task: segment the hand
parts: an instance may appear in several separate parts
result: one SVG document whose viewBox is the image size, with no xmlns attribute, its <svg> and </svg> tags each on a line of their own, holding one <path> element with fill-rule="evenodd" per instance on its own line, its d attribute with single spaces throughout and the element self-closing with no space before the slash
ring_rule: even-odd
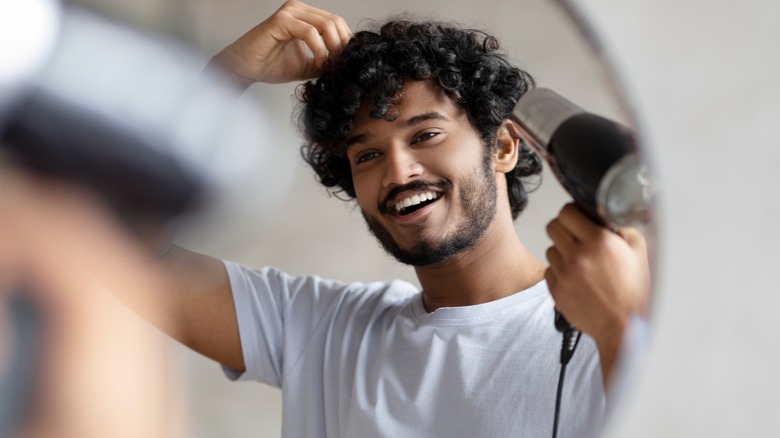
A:
<svg viewBox="0 0 780 438">
<path fill-rule="evenodd" d="M 550 265 L 545 275 L 557 308 L 572 325 L 592 336 L 599 345 L 600 352 L 609 349 L 616 353 L 619 347 L 626 324 L 632 313 L 645 314 L 650 292 L 650 277 L 646 243 L 641 233 L 632 228 L 624 228 L 615 233 L 593 222 L 574 204 L 568 204 L 561 211 L 558 217 L 547 225 L 547 231 L 554 244 L 546 253 Z"/>
<path fill-rule="evenodd" d="M 312 78 L 318 75 L 322 70 L 323 64 L 330 54 L 337 52 L 347 43 L 352 34 L 345 21 L 339 16 L 313 7 L 296 0 L 288 0 L 270 17 L 249 31 L 216 55 L 212 61 L 219 64 L 246 86 L 254 82 L 281 83 Z"/>
<path fill-rule="evenodd" d="M 3 294 L 25 294 L 36 306 L 42 322 L 42 349 L 36 357 L 38 362 L 29 364 L 35 372 L 35 395 L 18 437 L 54 436 L 63 437 L 176 437 L 184 424 L 178 408 L 178 397 L 173 395 L 172 379 L 168 353 L 157 332 L 131 313 L 106 291 L 116 289 L 160 291 L 159 280 L 144 248 L 124 232 L 111 213 L 92 196 L 79 188 L 41 178 L 5 166 L 0 176 L 0 300 Z M 156 301 L 147 303 L 152 308 L 160 307 Z M 20 289 L 10 289 L 21 283 L 27 287 Z"/>
</svg>

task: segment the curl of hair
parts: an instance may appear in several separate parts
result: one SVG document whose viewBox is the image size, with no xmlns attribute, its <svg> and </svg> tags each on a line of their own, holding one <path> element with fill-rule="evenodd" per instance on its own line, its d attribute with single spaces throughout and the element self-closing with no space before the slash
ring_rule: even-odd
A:
<svg viewBox="0 0 780 438">
<path fill-rule="evenodd" d="M 399 92 L 406 80 L 431 80 L 438 84 L 455 103 L 464 109 L 470 121 L 480 134 L 486 147 L 495 147 L 498 127 L 510 117 L 518 99 L 535 84 L 528 73 L 512 65 L 500 51 L 497 39 L 481 31 L 457 28 L 443 23 L 398 20 L 386 23 L 377 31 L 358 31 L 337 57 L 327 62 L 324 73 L 317 79 L 300 85 L 296 93 L 300 102 L 299 125 L 306 140 L 300 151 L 304 159 L 315 171 L 320 182 L 334 193 L 355 197 L 355 190 L 346 153 L 346 140 L 352 129 L 352 120 L 363 103 L 371 103 L 370 116 L 377 119 L 394 120 L 397 114 L 394 108 L 399 102 Z M 518 161 L 515 168 L 506 175 L 512 215 L 515 219 L 527 204 L 529 191 L 536 187 L 542 165 L 540 159 L 521 141 Z"/>
</svg>

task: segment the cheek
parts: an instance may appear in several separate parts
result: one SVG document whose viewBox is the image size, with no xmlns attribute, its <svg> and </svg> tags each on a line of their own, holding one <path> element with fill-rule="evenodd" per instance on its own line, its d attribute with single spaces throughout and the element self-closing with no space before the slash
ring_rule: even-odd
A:
<svg viewBox="0 0 780 438">
<path fill-rule="evenodd" d="M 377 201 L 377 192 L 374 184 L 372 184 L 371 179 L 364 176 L 357 177 L 353 177 L 353 181 L 356 199 L 358 205 L 361 209 L 371 211 L 376 209 Z"/>
<path fill-rule="evenodd" d="M 469 156 L 461 156 L 459 160 L 450 163 L 450 171 L 460 179 L 472 179 L 477 176 L 484 177 L 484 164 L 481 156 L 477 157 L 478 156 L 467 155 Z"/>
</svg>

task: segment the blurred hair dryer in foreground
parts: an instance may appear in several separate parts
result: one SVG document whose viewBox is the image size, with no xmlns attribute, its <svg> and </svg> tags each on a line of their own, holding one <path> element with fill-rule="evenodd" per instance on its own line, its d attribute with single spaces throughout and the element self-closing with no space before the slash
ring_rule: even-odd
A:
<svg viewBox="0 0 780 438">
<path fill-rule="evenodd" d="M 232 87 L 218 71 L 203 70 L 203 58 L 188 48 L 159 37 L 149 36 L 120 23 L 110 21 L 86 9 L 59 5 L 53 1 L 28 0 L 28 8 L 11 8 L 9 21 L 22 23 L 17 28 L 0 28 L 4 41 L 40 40 L 34 56 L 26 51 L 20 56 L 13 43 L 0 49 L 3 61 L 0 71 L 0 157 L 43 175 L 83 185 L 97 193 L 124 218 L 138 218 L 167 221 L 241 188 L 250 171 L 290 171 L 270 158 L 271 130 L 265 112 L 254 99 L 238 99 L 243 90 Z"/>
<path fill-rule="evenodd" d="M 549 89 L 537 88 L 529 91 L 520 98 L 514 110 L 515 121 L 520 125 L 522 137 L 550 166 L 555 175 L 581 208 L 595 220 L 612 229 L 625 226 L 645 225 L 649 223 L 652 200 L 652 189 L 646 165 L 638 153 L 633 132 L 626 127 L 586 111 Z"/>
</svg>

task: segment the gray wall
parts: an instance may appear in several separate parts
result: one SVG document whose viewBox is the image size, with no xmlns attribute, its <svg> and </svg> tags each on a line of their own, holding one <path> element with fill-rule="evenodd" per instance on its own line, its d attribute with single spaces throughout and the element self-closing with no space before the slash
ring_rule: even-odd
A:
<svg viewBox="0 0 780 438">
<path fill-rule="evenodd" d="M 780 198 L 777 193 L 780 151 L 775 120 L 780 112 L 780 59 L 777 55 L 779 4 L 772 1 L 752 0 L 740 2 L 580 0 L 609 44 L 633 98 L 661 173 L 664 195 L 663 201 L 659 288 L 654 314 L 655 345 L 631 399 L 626 401 L 611 437 L 657 437 L 662 436 L 693 437 L 780 436 L 777 396 L 780 392 L 775 314 L 780 304 L 777 277 L 780 213 Z"/>
</svg>

